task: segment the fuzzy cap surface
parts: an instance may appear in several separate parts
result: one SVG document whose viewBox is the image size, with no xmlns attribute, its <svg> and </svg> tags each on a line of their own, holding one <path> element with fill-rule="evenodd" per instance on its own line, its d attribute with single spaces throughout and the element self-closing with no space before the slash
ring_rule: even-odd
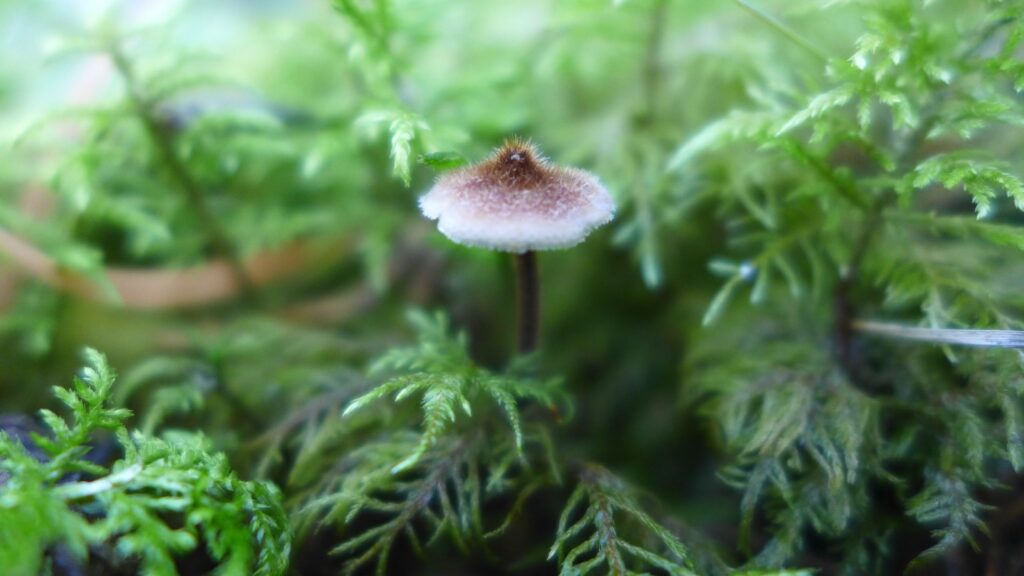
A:
<svg viewBox="0 0 1024 576">
<path fill-rule="evenodd" d="M 567 248 L 582 242 L 594 229 L 608 222 L 614 217 L 615 205 L 612 197 L 595 176 L 584 170 L 552 166 L 531 143 L 512 139 L 481 163 L 451 171 L 440 176 L 432 189 L 418 200 L 421 211 L 428 218 L 438 221 L 438 229 L 451 240 L 460 244 L 516 253 Z"/>
</svg>

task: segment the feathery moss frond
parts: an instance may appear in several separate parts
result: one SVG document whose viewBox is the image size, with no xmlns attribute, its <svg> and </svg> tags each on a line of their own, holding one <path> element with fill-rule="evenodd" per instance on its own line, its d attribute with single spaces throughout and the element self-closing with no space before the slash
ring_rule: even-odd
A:
<svg viewBox="0 0 1024 576">
<path fill-rule="evenodd" d="M 587 465 L 580 474 L 580 483 L 570 497 L 560 518 L 555 542 L 550 549 L 549 559 L 557 557 L 561 575 L 584 575 L 599 570 L 618 576 L 641 573 L 653 569 L 680 576 L 695 576 L 686 548 L 673 534 L 644 511 L 632 495 L 629 487 L 606 470 L 595 465 Z"/>
<path fill-rule="evenodd" d="M 974 536 L 975 531 L 986 531 L 980 515 L 987 507 L 976 501 L 970 494 L 969 488 L 962 480 L 933 471 L 929 476 L 929 482 L 925 489 L 908 502 L 908 514 L 923 524 L 928 525 L 938 524 L 942 527 L 933 530 L 932 535 L 938 540 L 935 544 L 915 558 L 907 568 L 912 571 L 934 560 L 963 541 L 969 542 L 973 547 L 977 547 Z"/>
<path fill-rule="evenodd" d="M 444 534 L 465 550 L 467 540 L 480 535 L 480 518 L 481 484 L 478 471 L 479 445 L 471 445 L 457 439 L 431 447 L 399 472 L 394 471 L 396 460 L 406 458 L 408 453 L 418 451 L 416 434 L 396 434 L 390 439 L 366 444 L 347 456 L 341 463 L 339 485 L 330 487 L 329 493 L 313 498 L 304 506 L 303 513 L 322 516 L 324 521 L 350 522 L 363 513 L 387 515 L 385 521 L 350 537 L 334 548 L 333 553 L 349 557 L 344 571 L 351 575 L 367 564 L 375 564 L 378 576 L 386 573 L 391 548 L 399 536 L 408 537 L 414 548 L 421 549 L 423 539 L 428 545 Z"/>
<path fill-rule="evenodd" d="M 468 356 L 465 334 L 451 334 L 445 316 L 414 312 L 409 315 L 418 337 L 414 345 L 389 349 L 370 369 L 371 376 L 389 374 L 381 384 L 350 402 L 336 423 L 323 422 L 320 442 L 300 452 L 292 482 L 300 491 L 302 525 L 315 521 L 347 527 L 362 516 L 384 519 L 341 543 L 333 552 L 346 557 L 346 572 L 353 573 L 373 563 L 379 575 L 386 572 L 390 550 L 398 537 L 405 537 L 417 551 L 445 536 L 463 550 L 504 533 L 521 504 L 513 505 L 505 521 L 490 531 L 484 530 L 481 505 L 487 498 L 513 495 L 520 503 L 541 486 L 558 480 L 558 465 L 550 454 L 551 444 L 545 428 L 523 417 L 520 402 L 531 401 L 550 407 L 561 397 L 556 382 L 519 377 L 516 369 L 500 375 L 481 368 Z M 421 431 L 394 424 L 412 413 L 400 411 L 402 400 L 420 395 L 419 416 Z M 392 396 L 397 404 L 382 403 Z"/>
<path fill-rule="evenodd" d="M 410 321 L 418 332 L 419 342 L 414 346 L 390 350 L 373 365 L 371 373 L 402 371 L 406 373 L 390 378 L 369 392 L 352 401 L 345 409 L 344 415 L 350 415 L 379 400 L 393 396 L 396 403 L 414 395 L 421 395 L 423 430 L 420 445 L 408 458 L 396 465 L 396 472 L 412 465 L 456 423 L 457 412 L 471 417 L 478 397 L 487 397 L 500 408 L 515 434 L 516 445 L 521 448 L 524 441 L 518 402 L 533 401 L 550 408 L 561 398 L 557 379 L 547 381 L 494 374 L 476 365 L 469 356 L 464 332 L 450 337 L 446 318 L 440 314 L 429 316 L 419 311 L 410 313 Z"/>
<path fill-rule="evenodd" d="M 64 544 L 79 559 L 87 556 L 89 546 L 113 545 L 118 561 L 138 562 L 148 574 L 177 575 L 175 558 L 202 546 L 224 574 L 274 576 L 286 572 L 290 548 L 290 533 L 278 490 L 271 484 L 238 480 L 229 467 L 225 456 L 212 451 L 208 441 L 198 435 L 179 433 L 158 438 L 139 433 L 130 436 L 123 423 L 130 414 L 126 409 L 110 408 L 109 402 L 115 378 L 103 355 L 88 349 L 85 354 L 87 363 L 71 388 L 55 388 L 55 394 L 71 413 L 66 420 L 49 411 L 42 412 L 51 434 L 35 436 L 34 442 L 49 458 L 41 460 L 30 454 L 19 440 L 0 434 L 0 470 L 4 471 L 0 488 L 0 564 L 15 574 L 35 574 L 43 562 L 45 552 L 51 545 Z M 113 431 L 124 456 L 109 466 L 88 459 L 97 432 Z"/>
</svg>

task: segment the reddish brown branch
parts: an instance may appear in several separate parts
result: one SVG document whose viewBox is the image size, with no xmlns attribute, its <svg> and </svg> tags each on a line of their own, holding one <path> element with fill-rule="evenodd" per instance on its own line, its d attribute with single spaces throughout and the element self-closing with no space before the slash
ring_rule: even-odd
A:
<svg viewBox="0 0 1024 576">
<path fill-rule="evenodd" d="M 187 308 L 208 305 L 233 299 L 241 293 L 242 289 L 230 264 L 224 259 L 216 259 L 203 264 L 188 268 L 172 269 L 156 269 L 107 267 L 104 274 L 116 292 L 122 306 L 129 309 L 162 310 Z M 315 266 L 327 266 L 340 262 L 350 254 L 353 243 L 349 238 L 329 242 L 294 242 L 285 246 L 258 253 L 241 263 L 254 288 L 265 286 L 284 279 Z M 101 301 L 107 299 L 106 293 L 95 281 L 80 273 L 66 270 L 29 241 L 8 231 L 0 229 L 0 253 L 6 254 L 12 262 L 29 276 L 54 288 L 88 300 Z"/>
</svg>

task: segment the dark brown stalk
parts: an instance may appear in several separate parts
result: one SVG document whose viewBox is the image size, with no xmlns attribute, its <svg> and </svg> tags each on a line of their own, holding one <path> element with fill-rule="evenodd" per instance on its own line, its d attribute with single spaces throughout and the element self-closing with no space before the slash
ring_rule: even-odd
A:
<svg viewBox="0 0 1024 576">
<path fill-rule="evenodd" d="M 523 354 L 528 354 L 536 349 L 539 337 L 540 297 L 539 290 L 539 279 L 535 252 L 527 251 L 516 256 L 518 333 L 518 353 Z"/>
</svg>

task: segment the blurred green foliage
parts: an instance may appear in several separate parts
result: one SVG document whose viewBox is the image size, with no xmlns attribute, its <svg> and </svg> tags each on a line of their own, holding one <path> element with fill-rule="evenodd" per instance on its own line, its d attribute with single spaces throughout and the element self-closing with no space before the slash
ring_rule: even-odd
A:
<svg viewBox="0 0 1024 576">
<path fill-rule="evenodd" d="M 344 0 L 289 3 L 112 3 L 107 10 L 11 0 L 0 5 L 13 39 L 47 37 L 45 67 L 38 40 L 0 62 L 0 100 L 8 111 L 10 149 L 0 161 L 0 558 L 2 573 L 173 574 L 502 573 L 768 575 L 1010 572 L 1021 565 L 1024 449 L 1023 382 L 1019 352 L 884 339 L 864 328 L 869 318 L 930 328 L 1021 329 L 1024 184 L 1020 182 L 1024 9 L 1016 0 L 800 0 L 796 1 L 528 0 L 511 4 L 454 0 Z M 512 359 L 512 259 L 450 244 L 419 216 L 415 202 L 436 173 L 479 159 L 513 134 L 531 138 L 556 162 L 593 170 L 617 197 L 617 220 L 575 249 L 541 255 L 543 334 L 540 353 Z M 53 401 L 46 390 L 68 378 L 85 346 L 104 350 L 125 375 L 117 385 L 104 357 L 92 351 L 74 388 L 55 391 L 73 417 L 29 416 Z"/>
</svg>

